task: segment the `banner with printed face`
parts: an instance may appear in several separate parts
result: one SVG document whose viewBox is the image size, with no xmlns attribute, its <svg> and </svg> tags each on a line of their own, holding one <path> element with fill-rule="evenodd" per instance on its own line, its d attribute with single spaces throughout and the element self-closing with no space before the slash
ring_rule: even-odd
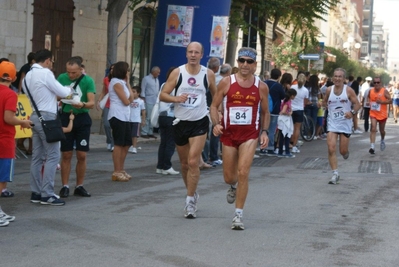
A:
<svg viewBox="0 0 399 267">
<path fill-rule="evenodd" d="M 188 6 L 168 5 L 166 27 L 165 34 L 164 45 L 176 46 L 185 47 L 191 42 L 192 31 L 192 27 L 194 11 L 194 7 Z"/>
<path fill-rule="evenodd" d="M 213 16 L 213 20 L 211 33 L 210 40 L 211 47 L 209 56 L 212 57 L 224 58 L 225 47 L 227 36 L 228 16 Z"/>
</svg>

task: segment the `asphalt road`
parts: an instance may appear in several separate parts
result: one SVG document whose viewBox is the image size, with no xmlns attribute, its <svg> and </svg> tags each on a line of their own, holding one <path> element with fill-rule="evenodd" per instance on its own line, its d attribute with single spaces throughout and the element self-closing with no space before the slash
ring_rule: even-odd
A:
<svg viewBox="0 0 399 267">
<path fill-rule="evenodd" d="M 347 161 L 339 157 L 340 185 L 328 185 L 331 172 L 328 165 L 326 141 L 317 140 L 304 144 L 296 158 L 290 159 L 263 157 L 255 159 L 251 171 L 249 193 L 244 211 L 245 231 L 232 231 L 230 227 L 235 207 L 226 203 L 227 186 L 223 182 L 222 167 L 202 171 L 198 190 L 200 197 L 198 206 L 197 219 L 189 220 L 183 217 L 185 191 L 181 176 L 166 176 L 155 174 L 158 141 L 140 140 L 138 155 L 128 154 L 126 166 L 133 179 L 128 183 L 112 182 L 111 175 L 113 167 L 111 153 L 105 150 L 105 136 L 92 135 L 85 184 L 86 189 L 92 194 L 92 198 L 68 197 L 65 206 L 56 207 L 30 203 L 29 170 L 30 159 L 17 159 L 15 181 L 8 186 L 16 195 L 12 198 L 0 198 L 0 202 L 4 211 L 17 217 L 8 227 L 0 227 L 0 266 L 194 266 L 399 266 L 399 207 L 399 162 L 398 158 L 399 126 L 389 122 L 387 126 L 386 149 L 383 153 L 377 148 L 376 156 L 368 154 L 369 138 L 367 133 L 352 135 L 350 146 L 351 155 Z M 60 189 L 60 174 L 57 172 L 56 191 Z M 180 169 L 176 154 L 173 168 Z M 75 182 L 75 176 L 72 172 L 70 187 Z"/>
</svg>

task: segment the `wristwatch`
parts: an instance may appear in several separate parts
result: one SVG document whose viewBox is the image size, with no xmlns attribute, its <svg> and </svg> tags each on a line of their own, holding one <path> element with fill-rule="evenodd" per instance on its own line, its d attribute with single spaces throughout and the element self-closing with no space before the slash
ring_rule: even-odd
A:
<svg viewBox="0 0 399 267">
<path fill-rule="evenodd" d="M 354 110 L 351 110 L 351 112 L 354 116 L 355 115 L 358 113 Z"/>
</svg>

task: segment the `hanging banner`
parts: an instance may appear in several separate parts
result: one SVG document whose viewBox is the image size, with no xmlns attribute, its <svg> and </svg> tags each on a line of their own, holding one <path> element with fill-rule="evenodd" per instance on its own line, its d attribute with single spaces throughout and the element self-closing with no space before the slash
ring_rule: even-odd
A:
<svg viewBox="0 0 399 267">
<path fill-rule="evenodd" d="M 186 6 L 168 5 L 166 27 L 165 34 L 164 45 L 176 46 L 185 47 L 191 42 L 192 30 L 192 26 L 194 11 L 194 7 Z"/>
<path fill-rule="evenodd" d="M 210 41 L 211 44 L 209 57 L 215 57 L 224 58 L 224 53 L 227 36 L 228 16 L 213 16 L 212 28 L 211 32 Z"/>
<path fill-rule="evenodd" d="M 25 94 L 19 94 L 18 96 L 18 100 L 16 113 L 16 117 L 21 120 L 29 120 L 32 113 L 32 109 L 29 100 Z M 23 128 L 19 125 L 15 125 L 16 133 L 15 139 L 21 138 L 25 138 L 33 136 L 32 135 L 32 130 L 30 129 Z"/>
</svg>

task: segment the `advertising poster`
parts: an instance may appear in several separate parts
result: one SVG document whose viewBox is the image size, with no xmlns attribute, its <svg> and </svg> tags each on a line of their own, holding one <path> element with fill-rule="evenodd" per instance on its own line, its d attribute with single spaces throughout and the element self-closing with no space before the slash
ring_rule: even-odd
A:
<svg viewBox="0 0 399 267">
<path fill-rule="evenodd" d="M 211 33 L 210 40 L 211 46 L 210 53 L 209 57 L 215 57 L 224 58 L 224 52 L 227 36 L 227 34 L 228 16 L 213 16 L 212 28 Z"/>
<path fill-rule="evenodd" d="M 18 95 L 18 101 L 17 105 L 16 116 L 18 119 L 25 120 L 29 120 L 32 113 L 32 109 L 29 100 L 25 94 L 22 94 Z M 31 137 L 32 135 L 32 130 L 30 129 L 23 128 L 19 125 L 15 125 L 16 133 L 15 139 Z"/>
<path fill-rule="evenodd" d="M 194 7 L 186 6 L 168 5 L 167 17 L 165 34 L 164 45 L 177 46 L 182 47 L 186 47 L 191 41 Z"/>
</svg>

